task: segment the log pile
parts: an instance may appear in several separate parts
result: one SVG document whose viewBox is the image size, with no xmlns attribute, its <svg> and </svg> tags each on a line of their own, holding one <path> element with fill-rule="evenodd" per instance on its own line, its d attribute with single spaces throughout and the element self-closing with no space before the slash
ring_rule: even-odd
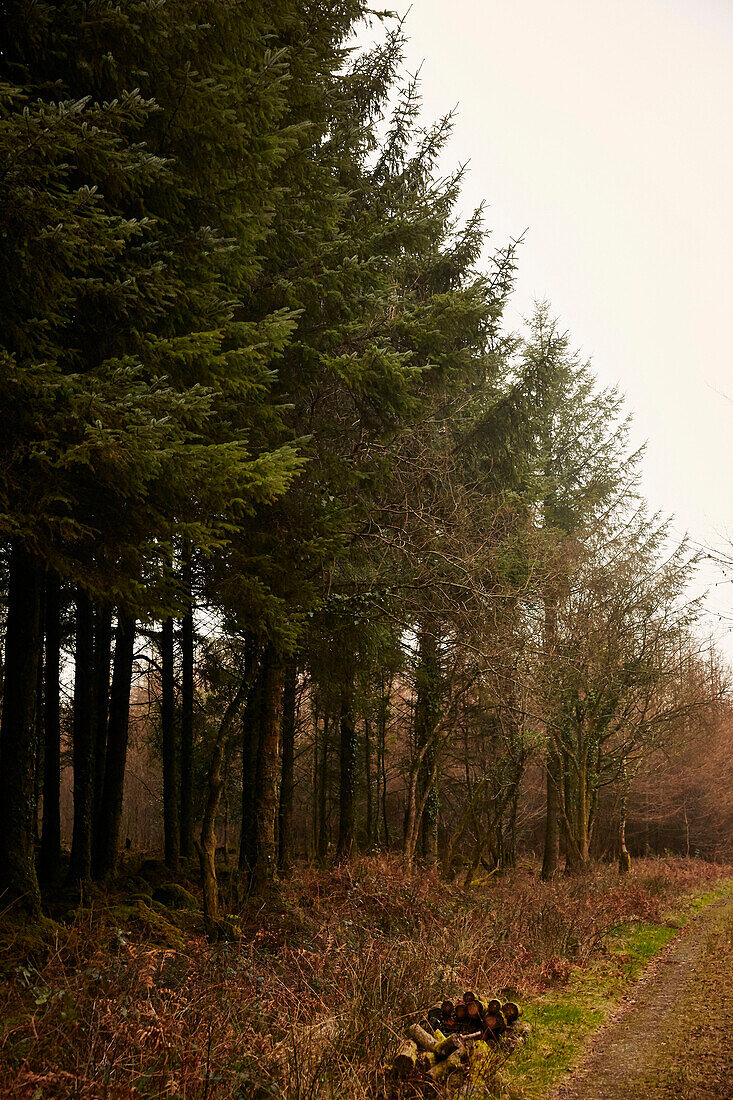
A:
<svg viewBox="0 0 733 1100">
<path fill-rule="evenodd" d="M 455 1070 L 463 1070 L 468 1064 L 473 1043 L 479 1040 L 496 1044 L 513 1028 L 521 1013 L 519 1006 L 514 1002 L 491 999 L 484 1002 L 468 990 L 456 1004 L 447 999 L 429 1009 L 424 1020 L 407 1028 L 407 1037 L 400 1047 L 392 1063 L 392 1073 L 395 1079 L 438 1084 Z"/>
</svg>

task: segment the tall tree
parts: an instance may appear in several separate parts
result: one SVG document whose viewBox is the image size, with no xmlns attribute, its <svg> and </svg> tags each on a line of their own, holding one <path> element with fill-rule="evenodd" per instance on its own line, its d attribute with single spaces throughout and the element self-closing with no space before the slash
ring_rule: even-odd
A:
<svg viewBox="0 0 733 1100">
<path fill-rule="evenodd" d="M 585 533 L 634 496 L 641 452 L 631 452 L 628 447 L 629 419 L 623 415 L 623 401 L 616 389 L 599 389 L 588 363 L 584 363 L 573 351 L 567 334 L 560 331 L 546 303 L 538 304 L 520 354 L 524 391 L 532 406 L 527 408 L 526 472 L 530 501 L 534 495 L 534 508 L 544 536 L 542 598 L 543 611 L 542 644 L 548 667 L 552 667 L 557 647 L 557 616 Z M 549 720 L 547 729 L 546 774 L 546 821 L 542 877 L 551 878 L 558 864 L 562 793 L 565 774 L 562 749 Z"/>
<path fill-rule="evenodd" d="M 38 562 L 17 542 L 12 548 L 11 555 L 4 665 L 3 709 L 0 730 L 0 888 L 7 892 L 8 901 L 17 901 L 33 913 L 39 909 L 40 896 L 35 867 L 33 809 L 33 774 L 35 698 L 39 653 L 42 577 Z"/>
<path fill-rule="evenodd" d="M 94 737 L 95 741 L 94 756 L 94 825 L 92 842 L 93 846 L 93 864 L 96 857 L 94 849 L 98 830 L 103 792 L 108 730 L 111 652 L 112 642 L 112 608 L 101 603 L 95 610 L 94 659 Z"/>
<path fill-rule="evenodd" d="M 60 796 L 61 771 L 60 716 L 61 604 L 61 592 L 59 578 L 51 573 L 46 580 L 45 601 L 44 722 L 43 816 L 39 860 L 39 875 L 42 881 L 51 882 L 58 877 L 61 857 L 61 829 Z"/>
<path fill-rule="evenodd" d="M 120 608 L 115 633 L 114 657 L 110 697 L 107 747 L 103 789 L 99 813 L 94 876 L 106 880 L 114 875 L 118 866 L 130 713 L 130 696 L 134 657 L 135 619 Z"/>
<path fill-rule="evenodd" d="M 279 789 L 278 822 L 278 872 L 285 875 L 291 868 L 293 857 L 293 806 L 295 790 L 295 746 L 298 668 L 295 661 L 291 659 L 285 667 L 282 709 L 281 740 L 281 773 Z"/>
<path fill-rule="evenodd" d="M 74 820 L 69 872 L 69 882 L 82 886 L 92 878 L 92 846 L 94 815 L 95 742 L 94 716 L 94 609 L 89 595 L 79 587 L 75 596 L 76 613 L 73 724 Z"/>
<path fill-rule="evenodd" d="M 161 689 L 160 717 L 162 744 L 164 838 L 165 863 L 168 868 L 175 871 L 178 867 L 180 852 L 180 785 L 179 781 L 180 759 L 176 701 L 174 649 L 174 629 L 173 618 L 169 616 L 162 623 L 160 639 Z"/>
<path fill-rule="evenodd" d="M 193 743 L 195 693 L 195 638 L 193 606 L 191 554 L 184 554 L 184 585 L 187 604 L 181 624 L 181 682 L 180 735 L 180 843 L 181 855 L 190 859 L 194 854 L 194 838 Z"/>
</svg>

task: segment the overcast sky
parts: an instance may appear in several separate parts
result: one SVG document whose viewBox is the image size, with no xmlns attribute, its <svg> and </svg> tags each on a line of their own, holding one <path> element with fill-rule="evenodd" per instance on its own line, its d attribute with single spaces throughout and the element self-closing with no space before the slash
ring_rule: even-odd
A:
<svg viewBox="0 0 733 1100">
<path fill-rule="evenodd" d="M 534 298 L 547 298 L 604 383 L 619 383 L 634 415 L 637 441 L 648 441 L 644 488 L 651 505 L 676 516 L 676 529 L 705 542 L 733 535 L 733 308 L 733 2 L 727 0 L 435 0 L 414 0 L 406 25 L 410 71 L 421 65 L 426 118 L 433 118 L 457 104 L 458 114 L 448 162 L 470 161 L 464 197 L 466 209 L 486 198 L 495 242 L 501 244 L 527 230 L 519 259 L 519 279 L 512 321 L 531 312 Z M 716 590 L 714 603 L 730 614 L 733 609 L 733 584 Z"/>
</svg>

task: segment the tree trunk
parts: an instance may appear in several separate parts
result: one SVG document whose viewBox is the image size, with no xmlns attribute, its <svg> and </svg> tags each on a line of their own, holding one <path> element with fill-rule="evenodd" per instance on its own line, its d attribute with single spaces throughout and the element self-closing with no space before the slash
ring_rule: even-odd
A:
<svg viewBox="0 0 733 1100">
<path fill-rule="evenodd" d="M 430 774 L 436 774 L 436 778 L 426 794 L 422 820 L 422 844 L 423 856 L 427 864 L 436 865 L 438 861 L 438 830 L 439 808 L 439 794 L 437 788 L 437 778 L 434 755 L 434 745 L 433 752 L 429 751 L 426 757 L 426 762 L 430 769 Z"/>
<path fill-rule="evenodd" d="M 418 792 L 418 782 L 420 770 L 423 765 L 428 746 L 424 745 L 413 765 L 408 792 L 408 801 L 405 819 L 405 832 L 403 850 L 405 864 L 408 870 L 412 869 L 414 863 L 426 801 L 431 788 L 436 778 L 437 766 L 434 762 L 432 774 L 427 779 L 427 788 L 420 799 Z"/>
<path fill-rule="evenodd" d="M 417 769 L 415 769 L 410 777 L 404 821 L 403 852 L 406 867 L 411 870 L 414 862 L 416 842 L 419 830 L 418 822 L 417 793 L 418 780 Z"/>
<path fill-rule="evenodd" d="M 216 820 L 224 783 L 222 768 L 230 731 L 239 708 L 248 688 L 248 679 L 246 673 L 239 689 L 229 704 L 221 721 L 212 753 L 207 776 L 207 793 L 204 809 L 200 838 L 196 844 L 199 860 L 202 882 L 204 924 L 208 935 L 213 940 L 219 935 L 219 899 L 216 872 Z"/>
<path fill-rule="evenodd" d="M 31 913 L 38 913 L 40 906 L 40 895 L 34 859 L 32 810 L 33 800 L 33 740 L 37 667 L 41 645 L 41 609 L 42 576 L 36 560 L 16 542 L 11 552 L 5 651 L 3 705 L 0 729 L 0 889 L 5 907 L 10 902 L 18 902 Z"/>
<path fill-rule="evenodd" d="M 381 790 L 381 807 L 385 848 L 389 850 L 390 842 L 387 807 L 387 783 L 386 760 L 386 737 L 387 719 L 391 687 L 386 688 L 386 692 L 382 686 L 380 690 L 379 728 L 379 743 Z"/>
<path fill-rule="evenodd" d="M 544 882 L 550 880 L 557 871 L 559 859 L 560 819 L 560 793 L 561 771 L 559 754 L 555 744 L 553 732 L 547 727 L 548 742 L 546 754 L 546 810 L 543 865 L 541 875 Z M 555 655 L 557 640 L 557 594 L 554 586 L 549 583 L 544 598 L 544 640 L 545 660 L 550 667 Z M 552 500 L 548 497 L 545 501 L 545 516 L 552 510 Z"/>
<path fill-rule="evenodd" d="M 129 726 L 130 698 L 134 653 L 135 631 L 135 621 L 133 617 L 120 612 L 115 633 L 114 661 L 110 697 L 106 761 L 99 819 L 99 833 L 95 850 L 96 855 L 95 878 L 107 879 L 115 875 L 119 857 L 125 774 Z"/>
<path fill-rule="evenodd" d="M 281 874 L 285 874 L 290 870 L 293 860 L 293 809 L 295 785 L 294 780 L 294 760 L 296 713 L 297 668 L 295 662 L 290 661 L 285 670 L 282 706 L 282 765 L 278 814 L 278 869 Z"/>
<path fill-rule="evenodd" d="M 181 728 L 180 799 L 180 840 L 181 854 L 188 859 L 194 855 L 193 814 L 193 726 L 195 693 L 194 688 L 194 630 L 191 588 L 191 567 L 189 554 L 184 567 L 184 580 L 187 587 L 189 602 L 189 608 L 181 623 L 182 671 Z"/>
<path fill-rule="evenodd" d="M 349 681 L 342 690 L 340 721 L 340 773 L 339 796 L 339 829 L 337 849 L 337 859 L 342 862 L 350 858 L 355 840 L 355 800 L 357 741 L 353 710 L 353 682 Z"/>
<path fill-rule="evenodd" d="M 258 768 L 262 697 L 262 668 L 255 669 L 254 664 L 256 659 L 254 638 L 249 638 L 245 647 L 247 675 L 250 681 L 242 723 L 242 811 L 239 868 L 251 877 L 257 860 L 256 802 L 258 786 Z"/>
<path fill-rule="evenodd" d="M 318 833 L 318 805 L 319 787 L 318 783 L 319 773 L 319 716 L 317 707 L 314 707 L 312 712 L 313 724 L 313 748 L 312 771 L 311 800 L 311 832 L 312 850 L 314 857 L 317 853 Z"/>
<path fill-rule="evenodd" d="M 622 764 L 619 829 L 619 874 L 624 875 L 631 871 L 631 858 L 626 845 L 626 832 L 628 801 L 628 776 L 626 760 Z"/>
<path fill-rule="evenodd" d="M 52 883 L 58 878 L 61 858 L 60 797 L 60 695 L 61 599 L 59 578 L 50 573 L 46 581 L 45 600 L 44 723 L 43 815 L 39 863 L 39 875 L 43 882 Z"/>
<path fill-rule="evenodd" d="M 112 612 L 110 607 L 99 607 L 96 613 L 94 667 L 94 733 L 95 737 L 94 770 L 94 807 L 93 864 L 97 861 L 96 846 L 103 791 L 107 741 L 109 704 L 112 633 Z"/>
<path fill-rule="evenodd" d="M 257 773 L 258 783 L 255 813 L 256 843 L 257 851 L 252 877 L 252 888 L 255 893 L 261 894 L 267 891 L 275 884 L 276 876 L 277 854 L 275 840 L 275 821 L 278 803 L 277 787 L 280 727 L 283 689 L 283 666 L 278 662 L 273 646 L 268 646 L 262 658 L 262 701 Z"/>
<path fill-rule="evenodd" d="M 369 846 L 371 847 L 375 844 L 374 831 L 375 819 L 372 780 L 372 758 L 371 731 L 369 717 L 365 713 L 364 720 L 365 775 L 366 789 L 366 833 Z"/>
<path fill-rule="evenodd" d="M 227 868 L 229 865 L 229 812 L 230 808 L 229 801 L 229 745 L 227 740 L 224 753 L 223 780 L 222 800 L 223 804 L 223 843 L 224 863 Z"/>
<path fill-rule="evenodd" d="M 422 763 L 418 775 L 417 797 L 423 805 L 420 826 L 422 856 L 432 864 L 437 863 L 438 851 L 437 837 L 439 799 L 437 790 L 436 737 L 440 708 L 441 686 L 441 675 L 435 627 L 432 619 L 426 618 L 421 627 L 419 645 L 419 663 L 416 680 L 415 725 L 415 740 L 418 751 L 424 750 Z"/>
<path fill-rule="evenodd" d="M 39 637 L 39 653 L 37 665 L 35 700 L 33 794 L 33 809 L 32 813 L 34 852 L 40 840 L 39 819 L 39 809 L 42 787 L 42 775 L 44 752 L 44 693 L 43 689 L 45 669 L 44 650 L 44 633 L 42 627 Z M 43 624 L 45 620 L 45 589 L 41 596 L 40 623 Z"/>
<path fill-rule="evenodd" d="M 317 855 L 320 860 L 324 860 L 328 852 L 328 774 L 329 734 L 330 720 L 328 714 L 324 714 L 323 727 L 323 736 L 320 765 L 320 772 L 318 821 Z"/>
<path fill-rule="evenodd" d="M 572 805 L 566 805 L 564 819 L 566 826 L 567 851 L 566 856 L 566 873 L 571 874 L 582 874 L 587 870 L 590 860 L 590 804 L 587 760 L 579 742 L 577 748 L 577 759 L 575 767 L 575 781 L 572 788 L 574 797 Z"/>
<path fill-rule="evenodd" d="M 511 794 L 509 804 L 508 841 L 505 849 L 503 865 L 507 867 L 514 867 L 516 864 L 516 825 L 520 783 L 519 778 L 512 786 Z"/>
<path fill-rule="evenodd" d="M 560 779 L 559 758 L 556 750 L 552 746 L 548 746 L 546 757 L 546 810 L 544 844 L 544 853 L 541 877 L 545 881 L 550 880 L 557 871 L 559 859 L 559 787 Z"/>
<path fill-rule="evenodd" d="M 87 883 L 91 878 L 94 799 L 94 752 L 95 748 L 94 711 L 94 616 L 90 597 L 82 590 L 77 588 L 76 605 L 75 661 L 73 719 L 74 807 L 74 819 L 69 876 L 69 881 L 76 885 Z"/>
<path fill-rule="evenodd" d="M 173 618 L 167 617 L 162 624 L 160 644 L 161 666 L 161 709 L 164 821 L 164 855 L 166 867 L 175 872 L 178 868 L 180 851 L 179 780 L 179 749 L 176 733 L 175 707 L 174 639 Z"/>
</svg>

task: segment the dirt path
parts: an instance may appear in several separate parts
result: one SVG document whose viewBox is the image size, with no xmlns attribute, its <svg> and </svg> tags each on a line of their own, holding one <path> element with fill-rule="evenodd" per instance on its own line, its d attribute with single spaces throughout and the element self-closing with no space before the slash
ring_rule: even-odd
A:
<svg viewBox="0 0 733 1100">
<path fill-rule="evenodd" d="M 710 905 L 651 965 L 613 1019 L 599 1031 L 586 1058 L 574 1075 L 553 1094 L 555 1100 L 695 1100 L 706 1097 L 712 1100 L 733 1100 L 733 897 L 728 896 Z"/>
</svg>

